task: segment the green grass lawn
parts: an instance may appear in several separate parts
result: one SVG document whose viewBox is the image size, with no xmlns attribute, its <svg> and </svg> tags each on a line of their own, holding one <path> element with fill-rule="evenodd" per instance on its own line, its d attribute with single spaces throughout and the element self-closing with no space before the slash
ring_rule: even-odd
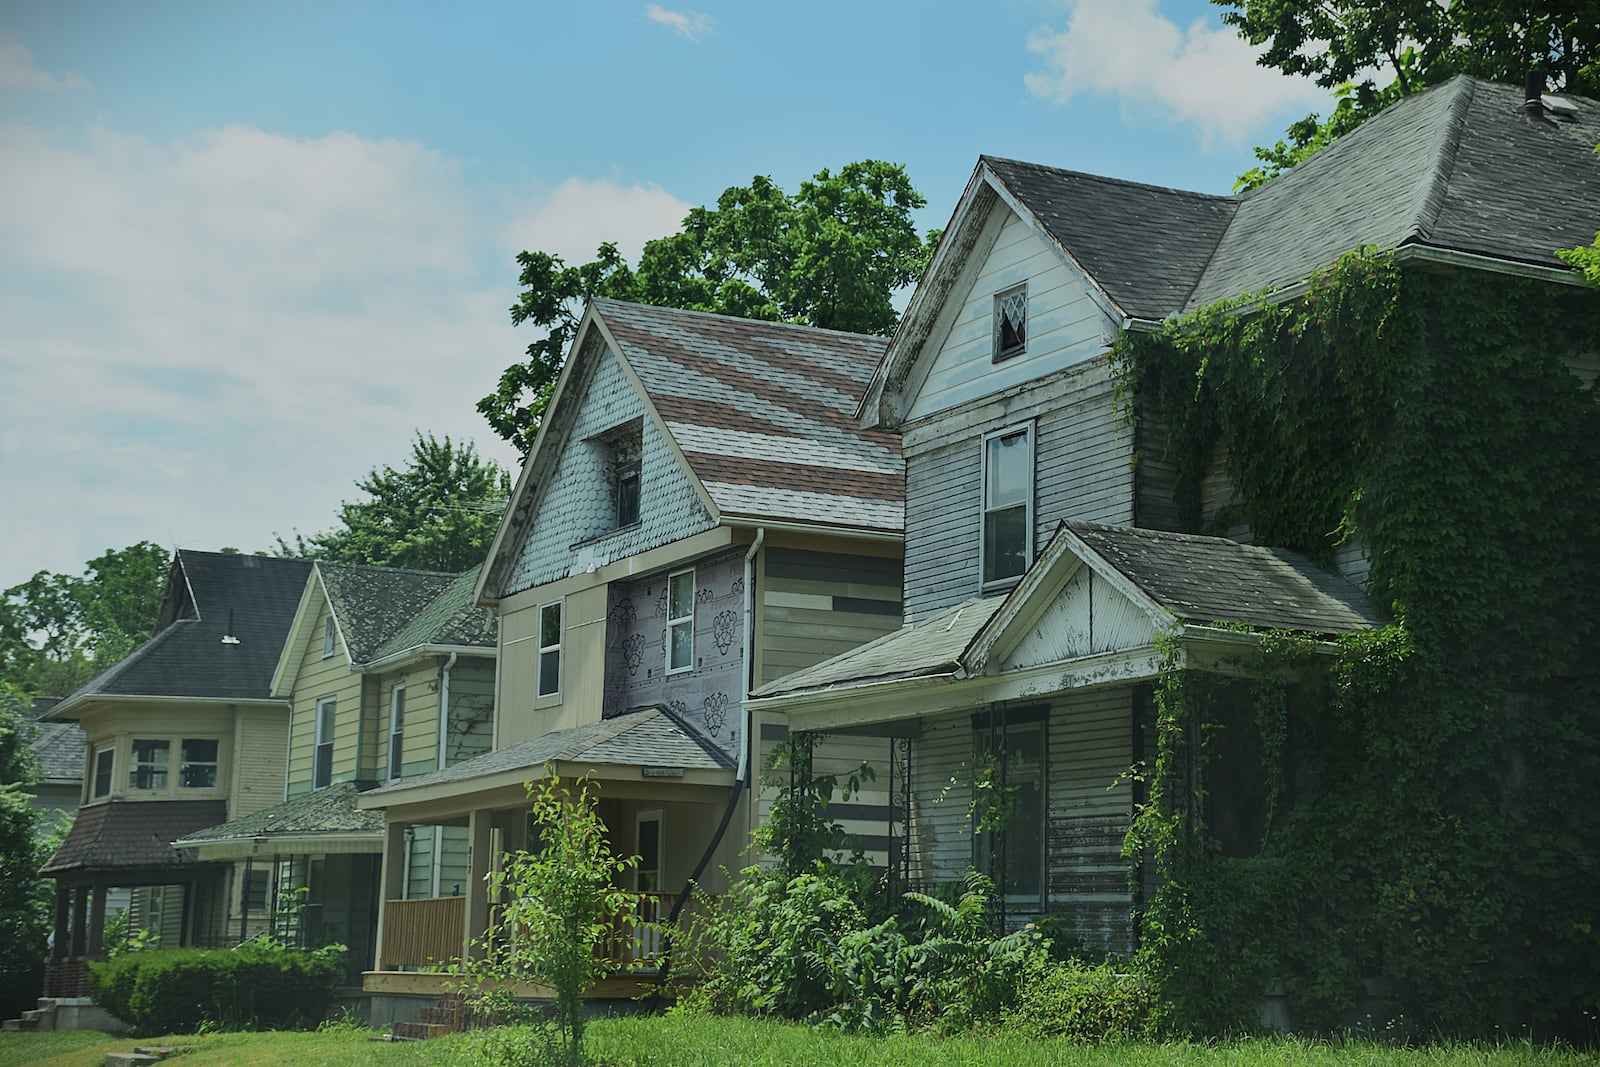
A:
<svg viewBox="0 0 1600 1067">
<path fill-rule="evenodd" d="M 1401 1049 L 1366 1043 L 1323 1043 L 1288 1040 L 1256 1040 L 1210 1045 L 1184 1043 L 1093 1045 L 1032 1041 L 992 1034 L 948 1040 L 913 1035 L 869 1039 L 787 1024 L 722 1018 L 634 1017 L 597 1021 L 588 1030 L 588 1050 L 604 1067 L 803 1067 L 844 1064 L 854 1067 L 988 1067 L 1348 1067 L 1591 1067 L 1592 1055 L 1515 1043 L 1500 1045 L 1454 1045 Z M 308 1067 L 405 1066 L 472 1064 L 485 1037 L 480 1034 L 459 1035 L 430 1042 L 390 1044 L 370 1041 L 371 1034 L 349 1028 L 311 1033 L 241 1033 L 135 1039 L 85 1031 L 30 1034 L 0 1033 L 0 1064 L 48 1067 L 99 1067 L 107 1052 L 131 1050 L 136 1044 L 186 1045 L 179 1067 L 231 1067 L 235 1065 L 304 1064 Z"/>
</svg>

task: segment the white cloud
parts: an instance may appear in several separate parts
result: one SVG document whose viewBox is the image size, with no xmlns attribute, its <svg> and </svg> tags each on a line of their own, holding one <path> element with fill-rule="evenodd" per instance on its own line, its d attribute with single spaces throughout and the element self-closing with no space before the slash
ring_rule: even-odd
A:
<svg viewBox="0 0 1600 1067">
<path fill-rule="evenodd" d="M 31 51 L 18 40 L 0 35 L 0 87 L 34 90 L 82 89 L 88 87 L 88 81 L 80 74 L 72 72 L 58 77 L 40 69 L 35 65 Z"/>
<path fill-rule="evenodd" d="M 651 21 L 669 28 L 688 39 L 698 41 L 700 37 L 714 31 L 715 21 L 710 15 L 694 11 L 680 12 L 665 9 L 655 4 L 649 4 L 646 10 L 646 15 Z"/>
<path fill-rule="evenodd" d="M 343 133 L 301 140 L 242 126 L 212 130 L 186 141 L 159 143 L 99 128 L 71 141 L 20 124 L 0 128 L 0 464 L 10 505 L 0 510 L 0 589 L 39 569 L 77 572 L 92 555 L 146 538 L 171 546 L 266 548 L 273 532 L 322 530 L 333 523 L 338 500 L 357 495 L 352 482 L 378 464 L 404 462 L 414 427 L 477 441 L 482 451 L 506 463 L 514 458 L 473 408 L 527 344 L 508 324 L 515 266 L 498 255 L 501 219 L 485 215 L 452 161 L 414 142 L 369 140 Z"/>
<path fill-rule="evenodd" d="M 1183 29 L 1157 11 L 1156 0 L 1068 0 L 1069 19 L 1064 29 L 1041 28 L 1029 36 L 1028 49 L 1043 58 L 1047 69 L 1026 74 L 1025 83 L 1032 94 L 1061 105 L 1080 94 L 1112 95 L 1119 100 L 1124 112 L 1198 126 L 1205 147 L 1218 140 L 1234 145 L 1243 143 L 1268 122 L 1297 117 L 1311 110 L 1326 110 L 1330 96 L 1307 79 L 1290 77 L 1257 65 L 1251 46 L 1230 29 L 1213 20 L 1197 19 Z"/>
<path fill-rule="evenodd" d="M 622 185 L 608 179 L 571 178 L 533 200 L 515 217 L 506 232 L 506 245 L 511 251 L 538 250 L 561 256 L 569 266 L 591 261 L 601 242 L 612 241 L 629 263 L 636 263 L 643 246 L 649 240 L 677 232 L 691 205 L 652 183 Z"/>
</svg>

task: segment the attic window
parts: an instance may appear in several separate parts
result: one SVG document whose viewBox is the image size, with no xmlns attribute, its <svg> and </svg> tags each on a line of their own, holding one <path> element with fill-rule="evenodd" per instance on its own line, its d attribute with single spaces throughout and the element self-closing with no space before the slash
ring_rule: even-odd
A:
<svg viewBox="0 0 1600 1067">
<path fill-rule="evenodd" d="M 999 362 L 1023 353 L 1026 349 L 1027 319 L 1027 288 L 1025 283 L 997 294 L 994 299 L 993 362 Z"/>
<path fill-rule="evenodd" d="M 616 492 L 616 524 L 618 528 L 636 523 L 640 520 L 640 463 L 638 458 L 618 462 L 615 470 Z"/>
<path fill-rule="evenodd" d="M 642 420 L 634 419 L 610 429 L 590 440 L 598 452 L 598 458 L 605 472 L 612 505 L 612 529 L 618 529 L 637 524 L 640 520 L 641 480 Z"/>
<path fill-rule="evenodd" d="M 334 619 L 331 615 L 325 618 L 325 624 L 323 638 L 322 658 L 329 658 L 334 655 L 336 640 L 336 628 Z"/>
</svg>

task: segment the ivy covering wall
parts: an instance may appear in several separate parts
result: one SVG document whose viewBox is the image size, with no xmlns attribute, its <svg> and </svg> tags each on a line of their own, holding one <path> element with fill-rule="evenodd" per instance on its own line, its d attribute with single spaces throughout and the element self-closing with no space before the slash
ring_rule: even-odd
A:
<svg viewBox="0 0 1600 1067">
<path fill-rule="evenodd" d="M 1290 635 L 1266 635 L 1254 680 L 1244 684 L 1168 669 L 1155 693 L 1158 741 L 1149 799 L 1128 837 L 1129 856 L 1155 855 L 1166 881 L 1147 904 L 1143 955 L 1177 1022 L 1208 1031 L 1249 1024 L 1262 988 L 1281 979 L 1296 1026 L 1334 1028 L 1371 1021 L 1426 1033 L 1559 1036 L 1594 1042 L 1600 1022 L 1600 505 L 1600 400 L 1569 364 L 1593 362 L 1600 345 L 1600 292 L 1485 273 L 1428 269 L 1367 249 L 1316 276 L 1304 297 L 1280 305 L 1239 300 L 1121 339 L 1113 353 L 1130 413 L 1165 427 L 1184 522 L 1202 533 L 1200 479 L 1218 467 L 1234 487 L 1233 513 L 1211 519 L 1247 522 L 1257 542 L 1296 549 L 1325 564 L 1352 537 L 1370 554 L 1369 594 L 1395 625 L 1344 640 L 1333 653 Z M 1228 818 L 1230 780 L 1252 775 L 1263 811 L 1255 821 Z"/>
</svg>

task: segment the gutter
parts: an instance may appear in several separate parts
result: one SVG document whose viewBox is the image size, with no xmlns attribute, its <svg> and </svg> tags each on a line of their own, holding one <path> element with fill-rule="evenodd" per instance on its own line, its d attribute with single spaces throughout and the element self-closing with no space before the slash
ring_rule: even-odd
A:
<svg viewBox="0 0 1600 1067">
<path fill-rule="evenodd" d="M 774 521 L 761 516 L 724 512 L 721 517 L 723 526 L 757 526 L 760 530 L 770 529 L 775 531 L 827 535 L 848 535 L 861 540 L 891 543 L 904 543 L 904 530 L 885 530 L 881 528 L 821 524 L 779 520 Z"/>
<path fill-rule="evenodd" d="M 350 672 L 371 671 L 393 666 L 410 660 L 424 658 L 430 655 L 449 655 L 453 659 L 459 655 L 480 656 L 496 656 L 495 649 L 486 646 L 420 645 L 378 659 L 363 663 L 350 663 Z"/>
</svg>

